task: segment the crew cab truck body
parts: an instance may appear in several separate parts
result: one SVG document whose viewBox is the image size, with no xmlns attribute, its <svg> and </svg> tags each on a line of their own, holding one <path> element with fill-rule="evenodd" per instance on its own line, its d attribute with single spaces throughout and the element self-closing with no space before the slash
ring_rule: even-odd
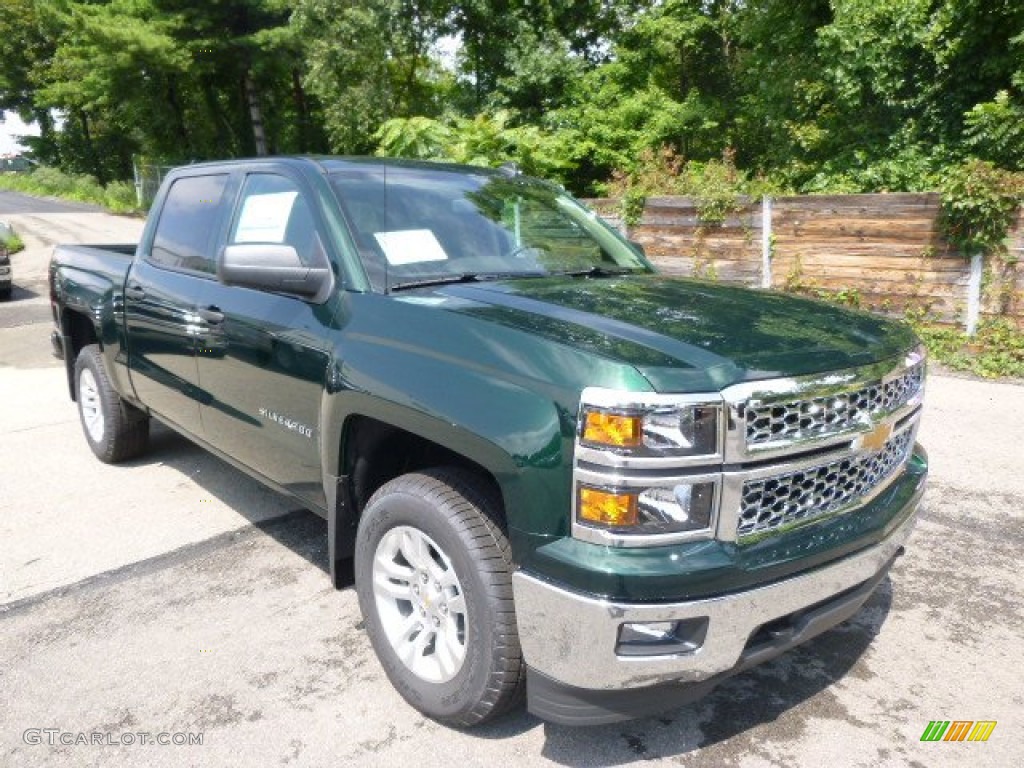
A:
<svg viewBox="0 0 1024 768">
<path fill-rule="evenodd" d="M 468 726 L 504 711 L 526 693 L 529 709 L 552 722 L 604 723 L 652 712 L 701 695 L 725 677 L 770 658 L 852 616 L 884 577 L 910 532 L 927 473 L 925 452 L 915 443 L 925 376 L 922 349 L 904 325 L 791 296 L 660 276 L 636 248 L 557 188 L 507 171 L 441 165 L 345 159 L 280 158 L 188 166 L 167 176 L 137 246 L 58 246 L 50 270 L 55 352 L 66 361 L 70 396 L 78 402 L 87 441 L 102 461 L 119 461 L 143 451 L 151 416 L 328 519 L 330 572 L 337 587 L 354 580 L 371 642 L 391 680 L 411 705 L 442 721 Z"/>
</svg>

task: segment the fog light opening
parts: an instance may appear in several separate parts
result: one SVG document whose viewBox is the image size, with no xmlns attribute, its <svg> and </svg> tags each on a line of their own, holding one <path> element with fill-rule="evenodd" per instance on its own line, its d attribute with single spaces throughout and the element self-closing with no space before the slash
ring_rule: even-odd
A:
<svg viewBox="0 0 1024 768">
<path fill-rule="evenodd" d="M 682 620 L 657 622 L 630 622 L 621 624 L 616 649 L 616 655 L 627 656 L 679 655 L 694 653 L 702 647 L 706 637 L 709 621 L 706 616 Z"/>
</svg>

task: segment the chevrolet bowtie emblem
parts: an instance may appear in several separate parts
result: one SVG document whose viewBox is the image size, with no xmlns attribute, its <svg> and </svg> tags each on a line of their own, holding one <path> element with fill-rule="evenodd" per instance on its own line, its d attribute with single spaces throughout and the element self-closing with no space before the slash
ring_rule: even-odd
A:
<svg viewBox="0 0 1024 768">
<path fill-rule="evenodd" d="M 877 426 L 871 431 L 863 435 L 860 442 L 862 449 L 873 452 L 881 450 L 887 443 L 893 431 L 893 425 L 890 423 L 884 423 Z"/>
</svg>

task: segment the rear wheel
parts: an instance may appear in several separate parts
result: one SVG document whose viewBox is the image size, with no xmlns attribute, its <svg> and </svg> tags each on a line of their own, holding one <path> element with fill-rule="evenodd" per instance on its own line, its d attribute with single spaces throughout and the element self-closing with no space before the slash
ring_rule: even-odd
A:
<svg viewBox="0 0 1024 768">
<path fill-rule="evenodd" d="M 428 716 L 458 726 L 471 726 L 500 714 L 522 698 L 524 668 L 516 629 L 511 580 L 513 566 L 499 511 L 500 503 L 488 484 L 476 476 L 453 467 L 400 476 L 381 487 L 369 501 L 360 521 L 355 552 L 356 587 L 369 638 L 392 684 L 410 704 Z"/>
<path fill-rule="evenodd" d="M 75 362 L 75 377 L 77 400 L 81 423 L 89 446 L 99 459 L 107 463 L 115 463 L 137 456 L 145 450 L 149 433 L 149 416 L 123 400 L 110 383 L 99 347 L 95 344 L 82 347 Z"/>
</svg>

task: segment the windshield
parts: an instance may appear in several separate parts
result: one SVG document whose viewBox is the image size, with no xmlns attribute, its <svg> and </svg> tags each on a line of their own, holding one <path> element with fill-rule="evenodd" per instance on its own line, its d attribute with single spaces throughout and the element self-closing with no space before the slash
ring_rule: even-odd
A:
<svg viewBox="0 0 1024 768">
<path fill-rule="evenodd" d="M 527 178 L 444 168 L 352 166 L 330 172 L 330 178 L 372 284 L 376 290 L 399 290 L 420 285 L 464 280 L 568 274 L 602 274 L 651 270 L 644 260 L 620 237 L 567 194 L 541 182 Z"/>
</svg>

